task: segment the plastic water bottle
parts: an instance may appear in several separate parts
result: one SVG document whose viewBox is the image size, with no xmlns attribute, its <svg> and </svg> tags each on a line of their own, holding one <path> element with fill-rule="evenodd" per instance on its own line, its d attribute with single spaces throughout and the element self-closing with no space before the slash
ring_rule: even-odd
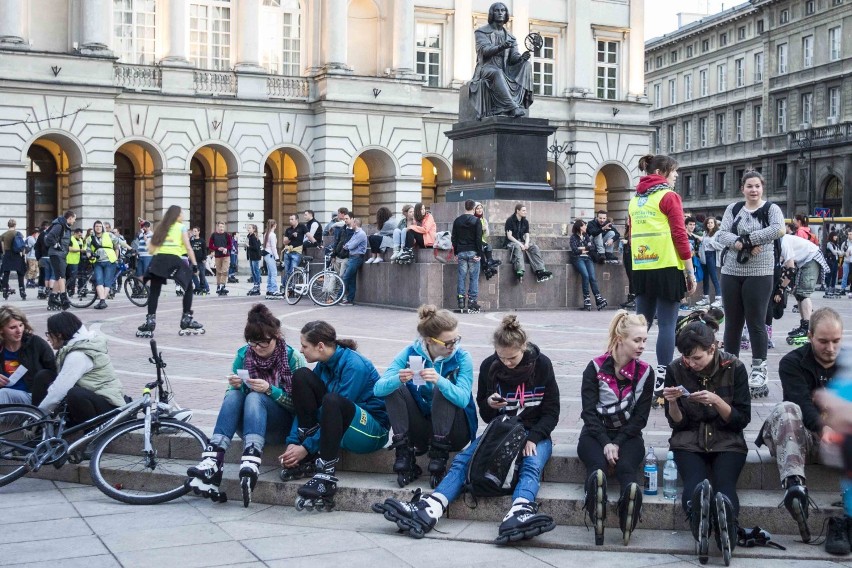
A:
<svg viewBox="0 0 852 568">
<path fill-rule="evenodd" d="M 677 486 L 677 480 L 678 474 L 677 467 L 674 461 L 673 452 L 669 451 L 667 455 L 667 460 L 664 467 L 663 475 L 664 485 L 663 494 L 665 499 L 672 500 L 676 500 L 678 491 Z"/>
<path fill-rule="evenodd" d="M 653 447 L 649 447 L 645 457 L 644 474 L 644 489 L 643 493 L 646 495 L 658 495 L 658 465 L 656 456 Z"/>
</svg>

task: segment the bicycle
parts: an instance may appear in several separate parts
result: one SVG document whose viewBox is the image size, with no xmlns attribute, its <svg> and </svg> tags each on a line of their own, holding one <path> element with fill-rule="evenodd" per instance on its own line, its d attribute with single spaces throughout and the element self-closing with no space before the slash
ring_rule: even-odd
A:
<svg viewBox="0 0 852 568">
<path fill-rule="evenodd" d="M 343 280 L 332 267 L 332 257 L 330 251 L 326 248 L 324 258 L 324 269 L 311 277 L 311 262 L 309 257 L 303 257 L 301 263 L 288 278 L 285 285 L 285 296 L 288 303 L 294 305 L 298 303 L 302 296 L 308 295 L 315 304 L 321 306 L 334 306 L 344 298 L 345 288 Z"/>
<path fill-rule="evenodd" d="M 200 454 L 209 442 L 203 431 L 185 422 L 191 418 L 191 411 L 182 409 L 175 403 L 169 380 L 164 371 L 166 365 L 157 349 L 156 342 L 151 340 L 152 357 L 148 360 L 157 368 L 157 379 L 145 385 L 141 401 L 128 403 L 78 425 L 65 428 L 67 413 L 63 405 L 49 417 L 35 406 L 18 404 L 0 405 L 0 486 L 4 486 L 31 472 L 36 472 L 43 466 L 52 465 L 58 469 L 68 462 L 75 464 L 88 460 L 91 480 L 108 497 L 130 504 L 156 504 L 172 500 L 189 492 L 184 485 L 186 465 L 171 455 L 176 448 L 189 446 Z M 141 410 L 145 418 L 135 418 Z"/>
<path fill-rule="evenodd" d="M 71 305 L 76 308 L 89 308 L 97 299 L 94 277 L 94 265 L 90 262 L 81 260 L 74 283 L 68 293 Z M 123 287 L 126 297 L 136 306 L 143 307 L 147 305 L 150 291 L 142 279 L 133 273 L 135 268 L 123 258 L 118 261 L 118 268 L 114 281 L 119 282 L 122 277 L 126 275 Z"/>
</svg>

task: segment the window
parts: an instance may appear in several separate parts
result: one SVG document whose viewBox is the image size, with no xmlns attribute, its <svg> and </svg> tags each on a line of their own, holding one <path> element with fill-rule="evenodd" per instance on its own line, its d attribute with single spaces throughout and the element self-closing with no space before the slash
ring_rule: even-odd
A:
<svg viewBox="0 0 852 568">
<path fill-rule="evenodd" d="M 683 144 L 684 150 L 691 150 L 691 138 L 692 134 L 691 129 L 691 121 L 684 121 L 683 126 Z"/>
<path fill-rule="evenodd" d="M 661 56 L 657 56 L 656 59 L 656 68 L 661 68 L 663 65 L 663 57 Z"/>
<path fill-rule="evenodd" d="M 702 53 L 706 53 L 710 48 L 710 44 L 709 39 L 706 39 L 701 41 L 701 49 Z"/>
<path fill-rule="evenodd" d="M 844 0 L 832 0 L 832 5 L 834 6 L 838 6 L 842 5 L 843 1 Z"/>
<path fill-rule="evenodd" d="M 691 196 L 693 192 L 693 180 L 692 175 L 686 175 L 683 179 L 684 188 L 683 189 L 685 196 Z"/>
<path fill-rule="evenodd" d="M 803 64 L 804 68 L 808 68 L 813 66 L 813 41 L 814 39 L 812 35 L 803 37 L 802 42 Z"/>
<path fill-rule="evenodd" d="M 113 38 L 116 53 L 120 62 L 144 65 L 151 65 L 155 63 L 156 22 L 156 0 L 113 0 L 114 34 Z"/>
<path fill-rule="evenodd" d="M 736 177 L 734 178 L 735 183 L 740 183 L 743 178 L 745 173 L 745 169 L 737 169 L 735 173 Z"/>
<path fill-rule="evenodd" d="M 689 58 L 693 57 L 694 52 L 694 48 L 693 45 L 690 45 L 686 46 L 686 57 Z"/>
<path fill-rule="evenodd" d="M 298 1 L 292 0 L 263 0 L 263 6 L 261 10 L 260 34 L 261 48 L 261 65 L 271 73 L 289 76 L 301 76 L 300 10 Z"/>
<path fill-rule="evenodd" d="M 760 34 L 764 32 L 765 24 L 764 25 L 764 20 L 761 19 L 756 22 L 757 33 Z"/>
<path fill-rule="evenodd" d="M 661 153 L 661 128 L 656 126 L 652 136 L 652 146 L 654 150 L 654 153 L 658 154 Z"/>
<path fill-rule="evenodd" d="M 781 44 L 777 46 L 777 69 L 778 74 L 787 74 L 787 44 Z"/>
<path fill-rule="evenodd" d="M 785 24 L 789 22 L 789 10 L 785 9 L 784 9 L 780 11 L 779 19 L 779 23 L 781 24 Z"/>
<path fill-rule="evenodd" d="M 190 59 L 194 65 L 200 68 L 218 70 L 228 70 L 231 66 L 231 9 L 229 0 L 208 0 L 204 2 L 194 2 L 190 4 Z"/>
<path fill-rule="evenodd" d="M 761 137 L 763 133 L 763 124 L 762 109 L 762 105 L 754 105 L 754 125 L 755 137 Z"/>
<path fill-rule="evenodd" d="M 668 135 L 668 153 L 674 153 L 676 149 L 676 127 L 673 125 L 669 125 L 667 129 Z"/>
<path fill-rule="evenodd" d="M 746 28 L 747 27 L 743 26 L 738 28 L 737 35 L 738 40 L 742 40 L 746 39 Z"/>
<path fill-rule="evenodd" d="M 552 36 L 543 36 L 544 43 L 539 55 L 533 57 L 533 83 L 536 94 L 550 96 L 555 95 L 555 83 L 554 79 L 555 59 L 555 44 L 556 38 Z"/>
<path fill-rule="evenodd" d="M 678 51 L 674 50 L 670 52 L 670 63 L 676 63 L 678 60 Z"/>
<path fill-rule="evenodd" d="M 807 15 L 811 15 L 815 13 L 815 1 L 813 0 L 809 0 L 805 2 L 805 14 Z"/>
<path fill-rule="evenodd" d="M 684 75 L 684 81 L 685 101 L 692 101 L 692 74 Z"/>
<path fill-rule="evenodd" d="M 743 141 L 744 137 L 743 128 L 743 110 L 734 110 L 735 134 L 735 141 L 739 142 Z"/>
<path fill-rule="evenodd" d="M 788 169 L 786 163 L 778 163 L 776 166 L 776 174 L 777 179 L 776 186 L 779 187 L 787 187 Z"/>
<path fill-rule="evenodd" d="M 720 93 L 726 91 L 726 64 L 719 64 L 717 67 L 717 92 Z"/>
<path fill-rule="evenodd" d="M 721 113 L 716 114 L 716 143 L 721 145 L 725 143 L 726 139 L 726 133 L 725 114 Z"/>
<path fill-rule="evenodd" d="M 763 53 L 756 53 L 754 56 L 754 76 L 755 82 L 762 82 L 763 78 Z"/>
<path fill-rule="evenodd" d="M 722 47 L 726 46 L 728 41 L 728 37 L 727 33 L 721 33 L 719 36 L 719 46 Z"/>
<path fill-rule="evenodd" d="M 744 59 L 740 58 L 740 59 L 735 60 L 735 63 L 736 87 L 744 87 Z"/>
<path fill-rule="evenodd" d="M 786 99 L 777 99 L 776 104 L 777 133 L 781 134 L 786 132 L 787 128 L 787 117 L 786 113 L 787 107 L 787 103 Z"/>
<path fill-rule="evenodd" d="M 661 84 L 654 84 L 654 107 L 658 109 L 662 107 L 661 100 Z"/>
<path fill-rule="evenodd" d="M 707 145 L 707 118 L 699 118 L 699 137 L 700 147 L 705 148 Z"/>
<path fill-rule="evenodd" d="M 708 181 L 709 177 L 707 173 L 702 173 L 699 177 L 699 190 L 701 195 L 707 195 L 709 190 L 709 186 Z"/>
<path fill-rule="evenodd" d="M 726 171 L 718 171 L 716 174 L 716 190 L 719 195 L 724 195 L 727 189 L 726 184 Z"/>
<path fill-rule="evenodd" d="M 677 86 L 676 79 L 670 79 L 669 82 L 669 104 L 674 106 L 677 102 Z"/>
<path fill-rule="evenodd" d="M 599 40 L 597 43 L 597 97 L 602 99 L 615 100 L 617 96 L 618 57 L 619 43 L 614 41 L 609 41 Z"/>
<path fill-rule="evenodd" d="M 707 96 L 708 92 L 707 70 L 700 70 L 699 73 L 699 84 L 700 96 Z"/>
<path fill-rule="evenodd" d="M 840 59 L 841 53 L 841 27 L 836 27 L 829 30 L 829 61 L 836 61 Z"/>
<path fill-rule="evenodd" d="M 828 111 L 827 117 L 838 120 L 840 116 L 840 87 L 832 87 L 827 90 L 828 105 L 827 103 Z"/>
<path fill-rule="evenodd" d="M 802 119 L 802 123 L 810 125 L 812 123 L 813 113 L 813 93 L 806 93 L 801 96 Z"/>
</svg>

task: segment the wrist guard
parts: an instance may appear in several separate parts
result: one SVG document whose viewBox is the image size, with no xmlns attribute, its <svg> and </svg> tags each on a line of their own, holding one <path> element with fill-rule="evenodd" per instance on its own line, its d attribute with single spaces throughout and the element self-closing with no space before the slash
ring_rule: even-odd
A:
<svg viewBox="0 0 852 568">
<path fill-rule="evenodd" d="M 787 266 L 781 268 L 781 280 L 785 279 L 789 281 L 788 287 L 793 285 L 795 283 L 798 270 L 794 267 L 785 267 Z"/>
</svg>

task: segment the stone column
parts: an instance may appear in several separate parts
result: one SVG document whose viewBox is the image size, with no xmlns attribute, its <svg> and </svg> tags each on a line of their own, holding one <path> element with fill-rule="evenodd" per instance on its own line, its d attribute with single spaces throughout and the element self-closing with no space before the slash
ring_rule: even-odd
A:
<svg viewBox="0 0 852 568">
<path fill-rule="evenodd" d="M 82 16 L 81 20 L 82 26 L 80 53 L 86 55 L 113 56 L 109 47 L 112 27 L 111 21 L 112 4 L 109 0 L 82 0 Z"/>
<path fill-rule="evenodd" d="M 76 212 L 77 218 L 77 226 L 90 227 L 96 219 L 114 222 L 114 164 L 89 164 L 84 166 L 75 166 L 69 169 L 68 173 L 70 178 L 68 208 Z"/>
<path fill-rule="evenodd" d="M 456 0 L 453 21 L 453 74 L 452 86 L 458 87 L 472 78 L 474 65 L 476 57 L 473 34 L 472 11 L 472 0 Z"/>
<path fill-rule="evenodd" d="M 262 73 L 266 72 L 260 65 L 260 40 L 258 31 L 260 27 L 260 0 L 242 0 L 238 6 L 238 56 L 235 71 Z"/>
<path fill-rule="evenodd" d="M 415 27 L 414 6 L 413 2 L 405 1 L 394 2 L 393 69 L 396 76 L 415 76 L 414 58 L 414 47 Z"/>
<path fill-rule="evenodd" d="M 344 0 L 323 0 L 322 37 L 322 64 L 324 71 L 334 73 L 351 72 L 351 68 L 347 64 L 348 34 L 348 2 Z"/>
<path fill-rule="evenodd" d="M 167 209 L 172 205 L 178 205 L 183 209 L 184 220 L 187 224 L 196 223 L 200 220 L 191 219 L 189 214 L 190 202 L 190 194 L 189 190 L 190 180 L 190 170 L 164 169 L 153 171 L 154 179 L 153 204 L 153 219 L 148 219 L 156 223 L 162 219 Z"/>
<path fill-rule="evenodd" d="M 28 47 L 24 39 L 24 27 L 25 23 L 24 10 L 24 0 L 4 0 L 0 12 L 0 46 L 4 49 L 19 49 Z"/>
<path fill-rule="evenodd" d="M 249 223 L 257 224 L 259 229 L 263 225 L 256 220 L 262 218 L 264 209 L 264 178 L 263 174 L 247 173 L 228 175 L 227 206 L 227 232 L 237 231 L 240 236 L 240 242 L 244 242 L 247 231 L 247 227 Z M 246 272 L 247 264 L 240 263 L 240 272 Z M 253 213 L 254 219 L 249 219 L 249 212 Z"/>
<path fill-rule="evenodd" d="M 17 229 L 29 233 L 32 227 L 26 227 L 27 213 L 27 165 L 10 161 L 0 162 L 0 187 L 4 188 L 0 196 L 0 204 L 7 218 L 15 218 L 18 223 Z M 41 221 L 37 218 L 35 224 Z"/>
<path fill-rule="evenodd" d="M 162 19 L 166 22 L 168 45 L 165 56 L 160 63 L 165 66 L 189 66 L 190 62 L 188 58 L 189 48 L 188 38 L 189 16 L 189 3 L 184 0 L 168 0 L 167 17 Z"/>
</svg>

